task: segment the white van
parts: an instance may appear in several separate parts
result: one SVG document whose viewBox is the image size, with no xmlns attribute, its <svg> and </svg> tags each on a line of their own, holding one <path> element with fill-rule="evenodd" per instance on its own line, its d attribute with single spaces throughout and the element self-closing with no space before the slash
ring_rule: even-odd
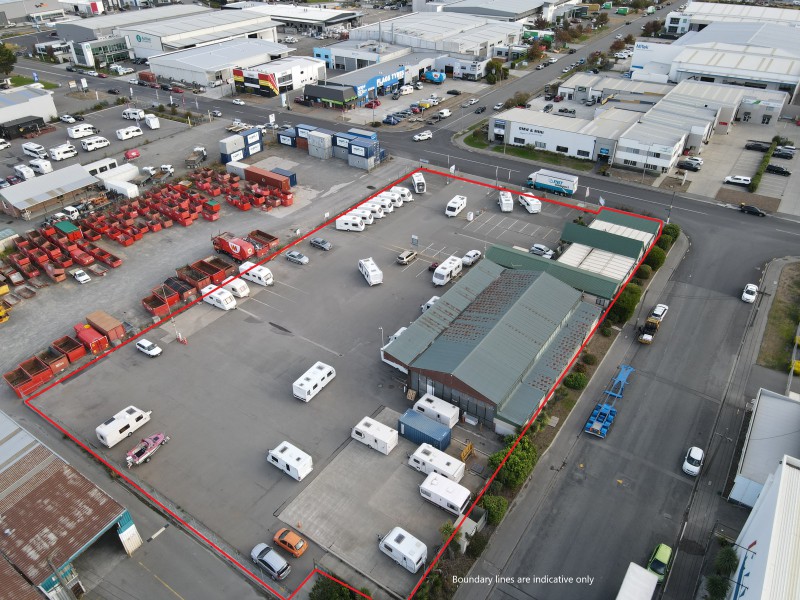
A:
<svg viewBox="0 0 800 600">
<path fill-rule="evenodd" d="M 389 191 L 381 192 L 377 197 L 390 200 L 394 208 L 402 207 L 404 202 L 403 197 L 399 194 Z"/>
<path fill-rule="evenodd" d="M 49 152 L 50 159 L 55 161 L 59 161 L 67 159 L 73 157 L 77 155 L 77 151 L 75 147 L 68 143 L 50 149 Z"/>
<path fill-rule="evenodd" d="M 398 445 L 398 432 L 394 429 L 375 420 L 369 417 L 364 417 L 351 431 L 352 438 L 385 455 L 389 455 L 392 450 Z"/>
<path fill-rule="evenodd" d="M 367 209 L 359 208 L 357 209 L 353 209 L 347 214 L 357 217 L 361 218 L 366 225 L 370 225 L 374 223 L 374 217 L 371 211 Z"/>
<path fill-rule="evenodd" d="M 408 188 L 397 186 L 393 186 L 389 191 L 396 194 L 400 195 L 401 198 L 404 204 L 406 202 L 411 202 L 414 200 L 413 196 L 411 192 Z"/>
<path fill-rule="evenodd" d="M 145 412 L 134 406 L 129 406 L 96 428 L 96 434 L 101 443 L 110 448 L 132 434 L 135 431 L 150 421 L 152 411 Z"/>
<path fill-rule="evenodd" d="M 47 158 L 47 152 L 44 147 L 38 144 L 31 142 L 27 142 L 22 144 L 22 149 L 24 154 L 31 156 L 35 158 Z"/>
<path fill-rule="evenodd" d="M 40 174 L 44 174 L 51 173 L 53 170 L 51 163 L 45 159 L 35 159 L 30 161 L 29 160 L 29 165 L 32 170 L 36 173 Z"/>
<path fill-rule="evenodd" d="M 356 216 L 345 215 L 336 219 L 335 226 L 337 230 L 356 231 L 364 231 L 365 225 L 362 219 Z"/>
<path fill-rule="evenodd" d="M 238 298 L 244 298 L 250 296 L 250 290 L 248 286 L 245 282 L 238 278 L 232 277 L 223 282 L 222 289 L 226 290 L 234 296 Z"/>
<path fill-rule="evenodd" d="M 430 419 L 446 426 L 451 429 L 458 423 L 460 412 L 458 407 L 444 400 L 438 398 L 427 393 L 414 404 L 413 409 Z"/>
<path fill-rule="evenodd" d="M 408 465 L 418 471 L 426 474 L 437 473 L 456 483 L 460 482 L 464 475 L 466 467 L 465 463 L 439 450 L 427 443 L 422 443 L 413 454 L 409 456 Z"/>
<path fill-rule="evenodd" d="M 101 136 L 95 136 L 81 140 L 81 146 L 84 150 L 89 151 L 94 151 L 94 150 L 109 146 L 110 144 L 109 140 Z"/>
<path fill-rule="evenodd" d="M 442 119 L 448 118 L 452 114 L 450 110 L 448 109 L 442 109 L 438 111 L 438 116 Z"/>
<path fill-rule="evenodd" d="M 134 137 L 143 135 L 143 131 L 139 127 L 133 126 L 116 130 L 116 137 L 120 140 L 126 140 Z"/>
<path fill-rule="evenodd" d="M 462 195 L 456 195 L 449 201 L 446 207 L 445 212 L 446 217 L 453 217 L 458 215 L 466 206 L 467 202 L 467 198 Z"/>
<path fill-rule="evenodd" d="M 373 214 L 374 219 L 381 219 L 385 217 L 385 213 L 380 205 L 374 202 L 368 202 L 361 205 L 360 206 L 361 209 L 368 210 Z"/>
<path fill-rule="evenodd" d="M 63 211 L 67 216 L 70 220 L 75 221 L 80 217 L 80 213 L 76 207 L 70 206 L 63 207 Z"/>
<path fill-rule="evenodd" d="M 284 441 L 277 447 L 269 451 L 267 457 L 268 462 L 281 470 L 298 481 L 300 481 L 313 470 L 313 461 L 311 456 L 302 451 L 288 442 Z"/>
<path fill-rule="evenodd" d="M 416 573 L 423 568 L 427 559 L 427 549 L 426 545 L 403 529 L 399 527 L 395 527 L 388 533 L 379 540 L 379 549 L 396 562 L 412 573 Z"/>
<path fill-rule="evenodd" d="M 441 286 L 446 284 L 461 274 L 463 268 L 463 264 L 460 258 L 456 256 L 451 256 L 441 263 L 435 270 L 432 279 L 434 285 Z"/>
<path fill-rule="evenodd" d="M 359 260 L 358 265 L 359 270 L 369 285 L 370 286 L 377 285 L 383 283 L 383 273 L 377 266 L 371 257 L 369 258 Z"/>
<path fill-rule="evenodd" d="M 383 210 L 385 214 L 393 213 L 395 205 L 394 201 L 390 198 L 380 195 L 379 195 L 372 199 L 371 198 L 371 202 L 378 204 Z"/>
<path fill-rule="evenodd" d="M 293 396 L 307 403 L 316 396 L 336 375 L 336 370 L 331 366 L 318 361 L 299 378 L 293 384 Z"/>
<path fill-rule="evenodd" d="M 86 123 L 81 123 L 68 128 L 66 129 L 68 137 L 74 139 L 78 139 L 94 135 L 99 132 L 93 125 Z"/>
<path fill-rule="evenodd" d="M 218 287 L 212 284 L 205 287 L 201 290 L 201 295 L 206 296 L 202 299 L 211 305 L 226 311 L 237 308 L 236 301 L 231 292 L 224 289 L 218 289 L 213 291 Z"/>
<path fill-rule="evenodd" d="M 238 267 L 242 278 L 246 280 L 262 286 L 271 286 L 274 282 L 273 276 L 269 268 L 250 262 L 244 262 Z"/>
<path fill-rule="evenodd" d="M 412 94 L 414 90 L 413 86 L 409 85 L 403 85 L 399 90 L 400 95 L 408 95 Z"/>
<path fill-rule="evenodd" d="M 533 214 L 540 213 L 542 208 L 542 202 L 536 198 L 531 197 L 523 195 L 519 195 L 519 200 L 520 204 L 530 213 Z"/>
<path fill-rule="evenodd" d="M 142 109 L 132 108 L 128 108 L 123 111 L 122 116 L 124 119 L 131 120 L 143 120 L 145 117 L 145 113 Z"/>
<path fill-rule="evenodd" d="M 15 165 L 13 170 L 16 175 L 23 180 L 29 180 L 35 178 L 35 174 L 33 170 L 29 166 L 24 164 Z"/>
<path fill-rule="evenodd" d="M 436 473 L 430 473 L 419 488 L 421 496 L 426 500 L 442 508 L 457 517 L 461 516 L 468 508 L 471 500 L 469 490 L 461 485 L 442 476 Z"/>
<path fill-rule="evenodd" d="M 421 194 L 426 192 L 426 183 L 423 174 L 418 172 L 412 175 L 412 187 L 415 193 Z"/>
<path fill-rule="evenodd" d="M 513 202 L 513 197 L 511 193 L 507 191 L 501 191 L 499 194 L 498 204 L 500 207 L 501 212 L 512 212 L 514 203 Z"/>
</svg>

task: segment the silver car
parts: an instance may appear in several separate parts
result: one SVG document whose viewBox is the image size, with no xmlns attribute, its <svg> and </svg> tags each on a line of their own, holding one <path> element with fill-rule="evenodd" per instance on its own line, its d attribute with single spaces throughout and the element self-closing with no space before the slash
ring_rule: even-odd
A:
<svg viewBox="0 0 800 600">
<path fill-rule="evenodd" d="M 251 558 L 256 565 L 270 576 L 274 580 L 283 580 L 291 573 L 291 566 L 267 544 L 261 543 L 254 547 L 251 553 Z"/>
<path fill-rule="evenodd" d="M 552 258 L 554 252 L 546 246 L 541 244 L 535 244 L 530 248 L 529 252 L 535 255 L 541 256 L 548 259 Z"/>
<path fill-rule="evenodd" d="M 308 264 L 309 260 L 306 256 L 299 252 L 295 251 L 290 251 L 285 254 L 286 259 L 291 262 L 301 265 Z"/>
</svg>

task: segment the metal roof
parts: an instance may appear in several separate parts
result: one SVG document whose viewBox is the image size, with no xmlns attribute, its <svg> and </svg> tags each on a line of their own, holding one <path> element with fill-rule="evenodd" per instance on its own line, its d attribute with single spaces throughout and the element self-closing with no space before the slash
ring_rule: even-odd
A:
<svg viewBox="0 0 800 600">
<path fill-rule="evenodd" d="M 457 0 L 445 4 L 443 8 L 444 12 L 455 12 L 503 19 L 516 20 L 538 13 L 543 4 L 543 0 Z"/>
<path fill-rule="evenodd" d="M 423 42 L 436 43 L 450 40 L 456 42 L 460 41 L 468 34 L 479 34 L 481 41 L 502 41 L 496 36 L 516 33 L 521 34 L 522 24 L 500 22 L 478 16 L 449 12 L 424 12 L 413 13 L 352 29 L 350 33 L 350 39 L 376 39 L 379 29 L 384 39 L 390 40 L 392 34 L 412 36 Z"/>
<path fill-rule="evenodd" d="M 598 226 L 603 222 L 623 226 L 631 230 L 645 232 L 655 235 L 659 234 L 663 223 L 660 220 L 642 217 L 627 213 L 607 209 L 603 208 L 592 223 Z"/>
<path fill-rule="evenodd" d="M 642 255 L 645 248 L 645 239 L 624 235 L 617 231 L 609 231 L 605 228 L 595 228 L 583 226 L 573 223 L 566 223 L 562 231 L 561 239 L 568 242 L 582 244 L 632 258 L 638 258 Z M 649 238 L 651 236 L 641 236 Z"/>
<path fill-rule="evenodd" d="M 138 10 L 130 10 L 112 14 L 69 21 L 60 21 L 55 24 L 58 31 L 58 25 L 75 25 L 94 30 L 115 28 L 179 17 L 193 17 L 202 13 L 213 12 L 208 7 L 191 5 L 176 4 L 167 6 Z"/>
<path fill-rule="evenodd" d="M 358 11 L 349 11 L 329 9 L 318 5 L 306 5 L 300 6 L 283 4 L 269 5 L 259 2 L 245 2 L 233 2 L 224 6 L 224 10 L 235 9 L 246 9 L 266 14 L 278 21 L 289 21 L 298 23 L 327 24 L 333 24 L 362 16 L 365 13 Z"/>
<path fill-rule="evenodd" d="M 435 51 L 414 51 L 399 57 L 369 65 L 360 69 L 331 78 L 329 81 L 341 84 L 357 86 L 363 84 L 371 78 L 377 76 L 396 72 L 401 70 L 408 66 L 416 67 L 419 63 L 427 59 L 432 63 L 434 59 L 445 56 L 445 52 Z"/>
<path fill-rule="evenodd" d="M 0 532 L 0 546 L 4 559 L 35 585 L 39 585 L 54 574 L 47 560 L 52 558 L 58 568 L 64 565 L 122 517 L 126 512 L 124 508 L 3 413 L 0 413 Z"/>
<path fill-rule="evenodd" d="M 723 4 L 722 3 L 698 2 L 688 2 L 685 9 L 680 12 L 691 17 L 693 23 L 702 22 L 706 20 L 717 22 L 753 21 L 776 23 L 791 27 L 800 23 L 800 11 L 793 8 L 780 8 L 764 6 Z"/>
<path fill-rule="evenodd" d="M 97 182 L 97 178 L 90 176 L 81 164 L 74 164 L 0 190 L 0 197 L 20 211 L 29 210 L 44 202 L 81 189 Z"/>
<path fill-rule="evenodd" d="M 52 92 L 47 90 L 23 86 L 0 91 L 0 108 L 10 106 L 14 106 L 42 96 L 52 96 Z"/>
<path fill-rule="evenodd" d="M 585 271 L 596 273 L 620 282 L 626 279 L 636 264 L 638 260 L 578 243 L 572 243 L 563 254 L 559 256 L 558 263 L 569 265 Z"/>
<path fill-rule="evenodd" d="M 737 473 L 757 483 L 764 484 L 785 454 L 800 457 L 800 401 L 766 389 L 760 388 L 752 416 L 748 429 Z"/>
<path fill-rule="evenodd" d="M 183 68 L 187 66 L 193 69 L 202 69 L 208 71 L 217 71 L 236 66 L 241 66 L 246 68 L 251 65 L 261 63 L 270 56 L 280 55 L 294 50 L 284 45 L 265 40 L 257 39 L 240 38 L 221 42 L 216 44 L 202 46 L 154 56 L 148 59 L 151 67 L 172 67 Z"/>
<path fill-rule="evenodd" d="M 178 18 L 161 21 L 136 24 L 120 28 L 126 32 L 130 31 L 167 39 L 177 36 L 181 40 L 187 39 L 204 38 L 212 35 L 218 38 L 227 35 L 251 31 L 255 28 L 262 29 L 276 27 L 281 24 L 270 20 L 270 16 L 254 11 L 245 10 L 241 11 L 214 11 L 194 15 L 189 18 Z M 196 33 L 207 29 L 209 33 Z"/>
</svg>

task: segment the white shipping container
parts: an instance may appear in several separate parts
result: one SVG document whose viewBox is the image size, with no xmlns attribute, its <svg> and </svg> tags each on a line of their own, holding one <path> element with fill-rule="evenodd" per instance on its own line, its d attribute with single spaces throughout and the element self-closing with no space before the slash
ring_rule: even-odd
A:
<svg viewBox="0 0 800 600">
<path fill-rule="evenodd" d="M 398 445 L 398 432 L 395 430 L 369 417 L 365 417 L 351 430 L 351 437 L 356 440 L 372 448 L 387 456 Z"/>
</svg>

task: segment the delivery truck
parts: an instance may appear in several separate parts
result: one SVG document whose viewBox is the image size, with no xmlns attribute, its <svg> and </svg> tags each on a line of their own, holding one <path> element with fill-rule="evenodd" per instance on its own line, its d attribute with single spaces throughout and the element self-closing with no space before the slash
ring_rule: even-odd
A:
<svg viewBox="0 0 800 600">
<path fill-rule="evenodd" d="M 558 195 L 567 196 L 572 196 L 576 193 L 578 186 L 578 177 L 544 169 L 532 173 L 528 176 L 527 183 L 528 187 L 539 190 L 544 190 Z"/>
</svg>

